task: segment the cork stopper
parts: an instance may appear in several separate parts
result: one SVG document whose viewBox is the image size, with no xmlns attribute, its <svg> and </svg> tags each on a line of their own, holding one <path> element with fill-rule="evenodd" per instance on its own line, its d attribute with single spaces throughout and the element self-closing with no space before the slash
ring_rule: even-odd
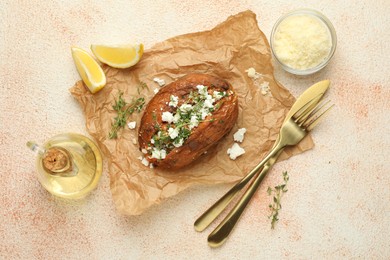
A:
<svg viewBox="0 0 390 260">
<path fill-rule="evenodd" d="M 69 154 L 65 149 L 58 147 L 53 147 L 46 150 L 46 151 L 43 156 L 42 161 L 43 166 L 46 171 L 52 174 L 57 174 L 66 173 L 70 171 L 72 171 L 72 161 Z"/>
</svg>

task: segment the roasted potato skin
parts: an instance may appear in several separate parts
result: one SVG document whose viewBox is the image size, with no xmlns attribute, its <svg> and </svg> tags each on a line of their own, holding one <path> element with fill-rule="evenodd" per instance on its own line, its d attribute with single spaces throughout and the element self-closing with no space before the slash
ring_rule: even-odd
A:
<svg viewBox="0 0 390 260">
<path fill-rule="evenodd" d="M 225 91 L 230 94 L 215 103 L 220 103 L 218 108 L 202 122 L 196 128 L 192 129 L 191 134 L 181 147 L 174 148 L 167 154 L 165 159 L 159 160 L 146 156 L 150 163 L 159 168 L 173 170 L 177 170 L 190 164 L 202 155 L 210 148 L 218 143 L 233 127 L 238 117 L 238 98 L 231 85 L 225 80 L 218 77 L 206 74 L 189 74 L 163 87 L 148 103 L 141 119 L 138 136 L 139 148 L 141 151 L 149 147 L 151 139 L 156 132 L 156 124 L 163 128 L 166 127 L 166 123 L 162 121 L 162 114 L 164 111 L 175 112 L 175 108 L 168 106 L 171 94 L 179 97 L 179 106 L 183 103 L 185 98 L 193 91 L 197 91 L 196 85 L 203 85 L 208 87 L 209 93 L 215 91 Z"/>
</svg>

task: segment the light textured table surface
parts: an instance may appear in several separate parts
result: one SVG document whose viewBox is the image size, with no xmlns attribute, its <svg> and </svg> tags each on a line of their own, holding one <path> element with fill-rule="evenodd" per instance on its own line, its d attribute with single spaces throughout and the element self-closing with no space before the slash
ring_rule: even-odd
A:
<svg viewBox="0 0 390 260">
<path fill-rule="evenodd" d="M 389 0 L 369 1 L 208 1 L 204 0 L 192 1 L 22 1 L 2 0 L 0 4 L 0 245 L 0 259 L 265 259 L 390 259 L 390 80 L 390 47 L 390 4 Z M 68 202 L 54 198 L 41 187 L 35 176 L 35 156 L 25 147 L 26 140 L 35 140 L 41 143 L 57 133 L 75 132 L 87 135 L 84 118 L 80 107 L 68 90 L 79 78 L 70 53 L 70 46 L 77 46 L 87 49 L 91 43 L 125 43 L 131 41 L 142 41 L 148 49 L 154 44 L 176 35 L 210 29 L 231 15 L 249 9 L 256 13 L 260 29 L 268 36 L 275 21 L 284 13 L 300 7 L 312 8 L 322 12 L 334 23 L 338 37 L 337 52 L 328 67 L 315 75 L 303 78 L 290 75 L 275 67 L 275 77 L 296 96 L 316 81 L 327 78 L 333 82 L 328 97 L 337 105 L 312 135 L 316 144 L 314 149 L 276 165 L 251 202 L 228 241 L 221 248 L 213 249 L 207 245 L 207 235 L 211 230 L 201 233 L 194 232 L 193 222 L 202 212 L 228 189 L 231 185 L 199 186 L 189 189 L 136 217 L 124 217 L 117 213 L 112 202 L 106 167 L 98 188 L 83 201 Z M 280 184 L 282 171 L 289 171 L 288 191 L 283 198 L 279 222 L 274 230 L 270 229 L 268 205 L 270 198 L 266 193 L 267 186 Z"/>
</svg>

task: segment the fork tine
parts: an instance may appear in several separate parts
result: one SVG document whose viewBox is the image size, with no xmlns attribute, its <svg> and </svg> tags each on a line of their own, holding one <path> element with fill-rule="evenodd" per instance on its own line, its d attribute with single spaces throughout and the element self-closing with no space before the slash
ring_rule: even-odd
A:
<svg viewBox="0 0 390 260">
<path fill-rule="evenodd" d="M 305 123 L 305 125 L 306 131 L 310 131 L 318 124 L 325 114 L 331 110 L 334 106 L 334 104 L 333 104 L 327 108 L 327 109 L 317 116 L 316 116 L 320 111 L 323 108 L 331 101 L 328 101 L 319 108 L 318 109 Z"/>
<path fill-rule="evenodd" d="M 305 122 L 307 122 L 307 120 L 309 117 L 312 118 L 311 116 L 313 113 L 313 111 L 318 111 L 320 104 L 321 104 L 324 102 L 320 100 L 322 98 L 320 97 L 319 99 L 315 100 L 317 102 L 313 102 L 310 107 L 306 110 L 304 112 L 300 117 L 296 119 L 296 123 L 300 126 L 304 125 Z"/>
<path fill-rule="evenodd" d="M 302 126 L 307 127 L 309 124 L 309 122 L 313 121 L 318 115 L 321 111 L 330 101 L 329 100 L 325 102 L 323 101 L 319 102 L 315 108 L 305 117 L 305 120 L 299 125 Z"/>
<path fill-rule="evenodd" d="M 329 100 L 325 102 L 326 101 L 322 100 L 316 104 L 310 111 L 307 112 L 305 116 L 301 118 L 299 122 L 299 126 L 307 126 L 309 122 L 316 118 L 316 114 L 317 116 L 321 110 L 322 109 L 330 102 Z"/>
<path fill-rule="evenodd" d="M 322 97 L 321 95 L 318 95 L 305 104 L 305 105 L 294 114 L 294 121 L 298 124 L 300 124 L 305 121 L 305 120 L 312 112 L 318 105 L 318 104 Z"/>
</svg>

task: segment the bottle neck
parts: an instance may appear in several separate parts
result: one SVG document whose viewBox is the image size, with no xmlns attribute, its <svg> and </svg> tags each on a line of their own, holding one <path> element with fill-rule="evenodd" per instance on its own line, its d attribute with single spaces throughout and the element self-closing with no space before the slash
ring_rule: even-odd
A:
<svg viewBox="0 0 390 260">
<path fill-rule="evenodd" d="M 72 162 L 71 158 L 69 154 L 65 149 L 58 147 L 53 147 L 49 149 L 43 154 L 42 159 L 42 164 L 44 168 L 48 173 L 53 174 L 61 174 L 71 172 L 73 168 Z"/>
<path fill-rule="evenodd" d="M 78 168 L 73 162 L 72 156 L 70 154 L 67 150 L 61 147 L 53 147 L 46 149 L 34 142 L 30 141 L 26 145 L 33 151 L 38 153 L 42 161 L 42 165 L 44 169 L 48 174 L 61 176 L 64 177 L 70 177 L 75 176 L 78 172 Z"/>
</svg>

